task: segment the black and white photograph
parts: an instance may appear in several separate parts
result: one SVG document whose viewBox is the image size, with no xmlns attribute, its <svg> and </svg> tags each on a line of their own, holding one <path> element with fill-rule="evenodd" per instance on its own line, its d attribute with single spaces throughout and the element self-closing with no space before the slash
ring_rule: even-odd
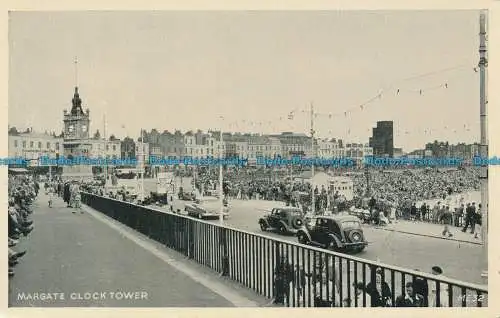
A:
<svg viewBox="0 0 500 318">
<path fill-rule="evenodd" d="M 8 29 L 8 157 L 1 159 L 8 172 L 8 307 L 218 307 L 344 307 L 488 307 L 488 168 L 500 164 L 500 157 L 488 152 L 488 90 L 489 10 L 466 10 L 162 11 L 9 11 Z"/>
</svg>

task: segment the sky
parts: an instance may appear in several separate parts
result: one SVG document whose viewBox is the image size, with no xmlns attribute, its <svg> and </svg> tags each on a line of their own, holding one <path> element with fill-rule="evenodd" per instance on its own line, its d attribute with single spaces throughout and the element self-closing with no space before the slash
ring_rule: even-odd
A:
<svg viewBox="0 0 500 318">
<path fill-rule="evenodd" d="M 62 131 L 63 109 L 70 109 L 74 86 L 78 85 L 84 108 L 90 108 L 92 133 L 98 129 L 103 132 L 105 115 L 108 135 L 138 137 L 141 128 L 174 131 L 221 129 L 228 131 L 275 133 L 285 131 L 310 133 L 310 104 L 314 105 L 316 137 L 340 138 L 348 142 L 366 143 L 377 121 L 393 119 L 395 127 L 395 146 L 408 151 L 423 147 L 427 141 L 474 142 L 479 141 L 479 75 L 473 71 L 478 61 L 479 12 L 475 11 L 162 11 L 129 12 L 125 11 L 70 12 L 11 12 L 9 22 L 10 67 L 9 72 L 9 125 L 24 129 L 31 126 L 36 131 Z M 79 62 L 75 72 L 75 56 Z"/>
</svg>

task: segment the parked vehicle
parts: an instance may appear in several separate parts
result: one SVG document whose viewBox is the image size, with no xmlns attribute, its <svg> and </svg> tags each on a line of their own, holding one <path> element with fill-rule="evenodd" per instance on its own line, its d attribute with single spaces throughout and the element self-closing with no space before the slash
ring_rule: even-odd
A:
<svg viewBox="0 0 500 318">
<path fill-rule="evenodd" d="M 302 209 L 294 207 L 281 207 L 279 208 L 273 208 L 269 214 L 259 219 L 259 224 L 262 231 L 266 231 L 272 228 L 278 230 L 282 234 L 286 234 L 290 233 L 295 234 L 304 224 L 304 214 Z"/>
<path fill-rule="evenodd" d="M 195 192 L 185 192 L 181 187 L 179 190 L 178 197 L 180 200 L 187 201 L 193 201 L 197 198 L 196 197 L 194 193 Z"/>
<path fill-rule="evenodd" d="M 316 216 L 311 218 L 297 233 L 299 243 L 306 244 L 341 252 L 353 252 L 358 253 L 364 250 L 368 243 L 365 238 L 361 224 L 357 217 L 349 215 L 334 216 Z"/>
<path fill-rule="evenodd" d="M 201 200 L 199 199 L 195 200 L 195 202 L 186 204 L 184 210 L 188 216 L 195 217 L 200 219 L 219 218 L 220 216 L 220 201 L 218 200 L 208 199 L 206 198 Z M 229 217 L 230 206 L 224 201 L 223 218 L 226 219 Z"/>
</svg>

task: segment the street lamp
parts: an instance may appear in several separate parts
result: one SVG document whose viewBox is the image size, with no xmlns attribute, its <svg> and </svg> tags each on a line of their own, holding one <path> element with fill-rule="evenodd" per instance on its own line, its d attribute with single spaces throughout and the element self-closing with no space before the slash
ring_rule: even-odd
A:
<svg viewBox="0 0 500 318">
<path fill-rule="evenodd" d="M 220 202 L 221 206 L 220 207 L 220 211 L 219 220 L 222 225 L 224 222 L 223 213 L 224 215 L 224 204 L 223 183 L 223 166 L 222 162 L 223 158 L 223 135 L 222 122 L 224 121 L 224 117 L 220 115 L 221 122 L 220 137 L 219 158 L 219 188 Z"/>
<path fill-rule="evenodd" d="M 145 201 L 144 200 L 145 195 L 144 190 L 144 182 L 145 162 L 145 146 L 144 139 L 143 130 L 141 127 L 141 162 L 140 166 L 141 178 L 141 202 Z"/>
</svg>

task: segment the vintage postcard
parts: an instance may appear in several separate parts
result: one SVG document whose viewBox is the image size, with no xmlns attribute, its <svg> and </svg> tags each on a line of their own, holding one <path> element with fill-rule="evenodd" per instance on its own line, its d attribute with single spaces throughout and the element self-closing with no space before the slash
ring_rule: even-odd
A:
<svg viewBox="0 0 500 318">
<path fill-rule="evenodd" d="M 398 307 L 453 308 L 494 306 L 490 294 L 496 269 L 488 269 L 488 236 L 493 208 L 492 175 L 500 159 L 488 144 L 496 119 L 489 110 L 489 74 L 491 14 L 488 8 L 456 10 L 339 10 L 123 10 L 68 11 L 11 10 L 8 14 L 8 131 L 2 163 L 7 172 L 8 308 L 46 308 L 129 307 L 140 308 L 203 307 L 230 308 L 347 308 Z"/>
</svg>

